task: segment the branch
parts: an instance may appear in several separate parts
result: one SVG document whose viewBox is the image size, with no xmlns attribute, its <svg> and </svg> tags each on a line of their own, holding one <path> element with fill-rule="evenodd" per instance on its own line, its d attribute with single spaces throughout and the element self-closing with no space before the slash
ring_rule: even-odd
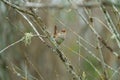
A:
<svg viewBox="0 0 120 80">
<path fill-rule="evenodd" d="M 100 37 L 97 37 L 100 42 L 111 52 L 117 57 L 119 57 L 118 53 L 114 52 L 112 48 L 107 44 L 103 38 L 99 36 Z"/>
<path fill-rule="evenodd" d="M 4 48 L 5 49 L 0 50 L 0 55 L 2 53 L 9 48 L 20 42 L 24 40 L 24 38 L 22 38 L 17 41 L 11 44 Z"/>
<path fill-rule="evenodd" d="M 77 74 L 74 69 L 73 66 L 68 59 L 64 54 L 59 48 L 59 47 L 55 45 L 53 41 L 51 41 L 51 34 L 50 36 L 49 32 L 46 31 L 44 27 L 45 25 L 43 21 L 39 18 L 40 17 L 36 15 L 36 14 L 29 11 L 25 9 L 22 9 L 22 8 L 15 5 L 11 3 L 6 0 L 1 0 L 2 2 L 11 7 L 15 9 L 16 10 L 29 15 L 33 17 L 36 23 L 37 25 L 38 23 L 38 27 L 39 25 L 41 29 L 44 34 L 46 34 L 47 37 L 53 45 L 55 47 L 53 48 L 44 42 L 45 45 L 51 49 L 53 50 L 51 51 L 55 50 L 57 53 L 59 57 L 62 61 L 66 67 L 69 72 L 69 73 L 73 75 L 74 80 L 81 80 L 81 79 Z"/>
<path fill-rule="evenodd" d="M 34 15 L 34 14 L 27 10 L 21 8 L 5 0 L 1 0 L 3 3 L 13 8 L 14 9 L 15 9 L 21 12 L 26 13 L 32 16 Z"/>
</svg>

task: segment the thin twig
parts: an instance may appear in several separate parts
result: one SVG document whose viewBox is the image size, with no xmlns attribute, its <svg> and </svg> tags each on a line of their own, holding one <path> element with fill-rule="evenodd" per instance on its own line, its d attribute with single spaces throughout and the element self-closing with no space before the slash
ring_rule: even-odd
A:
<svg viewBox="0 0 120 80">
<path fill-rule="evenodd" d="M 111 52 L 113 52 L 111 53 L 117 57 L 119 56 L 118 53 L 114 52 L 112 48 L 109 46 L 107 44 L 104 40 L 97 32 L 93 27 L 86 19 L 77 9 L 76 11 L 78 14 L 83 20 L 86 24 L 90 26 L 90 28 L 100 41 L 102 41 L 102 45 L 103 43 L 105 47 Z M 116 37 L 117 42 L 119 42 L 117 38 Z"/>
<path fill-rule="evenodd" d="M 36 28 L 35 27 L 32 23 L 31 21 L 30 23 L 30 21 L 24 14 L 19 11 L 18 11 L 24 18 L 31 26 L 33 30 L 34 30 L 37 35 L 40 35 Z M 44 43 L 45 42 L 43 38 L 40 36 L 38 36 L 40 40 Z"/>
<path fill-rule="evenodd" d="M 22 38 L 13 43 L 9 45 L 1 50 L 0 49 L 0 54 L 1 54 L 6 50 L 11 47 L 20 42 L 24 40 L 24 38 Z"/>
<path fill-rule="evenodd" d="M 98 37 L 99 41 L 101 41 L 102 44 L 111 52 L 117 57 L 119 57 L 118 53 L 114 52 L 112 48 L 106 43 L 102 37 Z"/>
<path fill-rule="evenodd" d="M 109 28 L 103 21 L 96 17 L 91 17 L 96 20 L 100 23 L 112 34 L 112 32 Z"/>
<path fill-rule="evenodd" d="M 119 48 L 120 48 L 120 37 L 118 36 L 120 36 L 116 28 L 116 27 L 111 18 L 110 15 L 106 9 L 107 8 L 103 5 L 100 7 L 103 12 L 108 25 L 111 30 L 113 34 L 114 36 L 115 34 L 115 39 Z"/>
<path fill-rule="evenodd" d="M 116 77 L 116 73 L 120 70 L 120 68 L 119 66 L 115 72 L 114 70 L 114 72 L 110 78 L 108 79 L 111 80 L 112 80 L 115 75 Z"/>
<path fill-rule="evenodd" d="M 24 74 L 24 70 L 20 69 L 18 66 L 11 64 L 11 67 L 12 69 L 9 68 L 11 71 L 19 77 L 23 79 L 24 80 L 26 80 L 25 76 L 22 74 Z M 29 74 L 28 76 L 29 78 L 34 80 L 38 80 L 39 79 L 33 76 L 34 75 Z"/>
<path fill-rule="evenodd" d="M 76 54 L 80 57 L 84 59 L 85 61 L 89 63 L 98 74 L 101 78 L 101 72 L 94 66 L 92 62 L 89 61 L 91 60 L 89 60 L 80 54 L 79 54 L 75 51 L 68 47 L 64 45 L 64 47 L 65 47 L 69 50 Z M 80 44 L 82 44 L 80 42 L 76 42 Z M 81 46 L 82 45 L 80 45 L 80 46 Z"/>
<path fill-rule="evenodd" d="M 80 35 L 78 34 L 69 27 L 66 26 L 63 22 L 58 19 L 56 20 L 69 30 L 74 34 L 81 40 L 85 42 L 87 44 L 94 48 L 96 48 L 96 46 L 95 46 L 91 43 L 85 39 Z"/>
<path fill-rule="evenodd" d="M 44 78 L 35 66 L 32 62 L 25 53 L 25 57 L 27 61 L 32 67 L 42 80 L 46 80 Z"/>
<path fill-rule="evenodd" d="M 89 49 L 79 42 L 77 43 L 82 47 L 93 57 L 97 60 L 97 61 L 102 62 L 101 59 L 100 59 L 95 55 L 96 54 L 89 50 Z M 110 66 L 108 64 L 104 63 L 105 66 L 113 71 L 117 72 L 118 74 L 119 72 Z"/>
<path fill-rule="evenodd" d="M 98 47 L 101 60 L 101 64 L 103 69 L 103 74 L 104 76 L 103 75 L 104 80 L 108 80 L 108 76 L 107 75 L 105 63 L 102 50 L 101 47 L 100 42 L 97 38 L 98 43 Z"/>
<path fill-rule="evenodd" d="M 32 16 L 35 15 L 26 9 L 23 9 L 11 3 L 6 0 L 1 0 L 2 2 L 11 7 L 14 9 L 19 10 L 21 12 L 26 13 Z"/>
<path fill-rule="evenodd" d="M 55 46 L 55 50 L 59 56 L 59 58 L 60 58 L 67 68 L 67 70 L 68 70 L 70 74 L 72 74 L 74 79 L 77 80 L 81 80 L 75 71 L 73 67 L 73 66 L 68 59 L 60 49 L 59 51 L 59 48 L 55 45 L 53 41 L 51 41 L 51 37 L 49 33 L 44 29 L 44 25 L 45 25 L 42 21 L 42 20 L 37 18 L 39 18 L 34 12 L 34 14 L 31 12 L 27 10 L 22 9 L 19 7 L 5 0 L 3 0 L 1 1 L 8 5 L 17 10 L 23 13 L 31 15 L 33 17 L 37 24 L 39 24 L 39 26 L 40 26 L 42 31 L 44 31 L 42 32 L 48 35 L 46 35 L 48 39 L 49 39 L 51 43 L 53 43 L 54 48 Z M 45 43 L 49 48 L 53 50 L 53 48 Z"/>
</svg>

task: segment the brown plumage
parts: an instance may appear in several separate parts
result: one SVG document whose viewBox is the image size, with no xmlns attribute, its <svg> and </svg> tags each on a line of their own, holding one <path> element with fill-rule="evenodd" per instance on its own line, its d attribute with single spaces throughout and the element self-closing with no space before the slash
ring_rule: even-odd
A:
<svg viewBox="0 0 120 80">
<path fill-rule="evenodd" d="M 54 33 L 53 38 L 55 38 L 56 43 L 59 45 L 63 42 L 66 36 L 66 31 L 67 30 L 63 29 L 59 32 L 57 32 L 57 26 L 55 26 L 54 29 Z"/>
</svg>

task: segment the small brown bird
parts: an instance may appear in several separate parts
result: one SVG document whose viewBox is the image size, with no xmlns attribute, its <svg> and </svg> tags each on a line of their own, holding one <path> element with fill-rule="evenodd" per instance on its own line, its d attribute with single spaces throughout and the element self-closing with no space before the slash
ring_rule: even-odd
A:
<svg viewBox="0 0 120 80">
<path fill-rule="evenodd" d="M 57 32 L 57 26 L 55 26 L 54 29 L 54 36 L 53 37 L 58 45 L 60 45 L 64 40 L 66 36 L 66 30 L 64 29 L 60 30 L 62 31 Z"/>
</svg>

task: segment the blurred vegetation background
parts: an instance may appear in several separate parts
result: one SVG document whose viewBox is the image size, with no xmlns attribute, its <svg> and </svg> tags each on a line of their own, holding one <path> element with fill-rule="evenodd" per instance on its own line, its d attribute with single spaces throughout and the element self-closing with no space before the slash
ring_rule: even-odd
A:
<svg viewBox="0 0 120 80">
<path fill-rule="evenodd" d="M 67 58 L 71 63 L 74 68 L 77 75 L 83 79 L 79 80 L 119 80 L 119 65 L 120 67 L 119 56 L 120 48 L 119 43 L 120 21 L 120 15 L 119 8 L 113 5 L 109 6 L 103 5 L 101 2 L 100 6 L 91 7 L 87 6 L 81 7 L 76 6 L 75 4 L 80 4 L 87 3 L 92 4 L 92 3 L 101 1 L 103 0 L 47 0 L 1 0 L 0 3 L 0 80 L 72 80 L 73 77 L 66 67 L 64 63 L 56 53 L 48 47 L 36 36 L 32 37 L 30 45 L 25 45 L 24 41 L 20 41 L 20 42 L 8 48 L 2 52 L 3 49 L 21 39 L 27 33 L 31 33 L 36 34 L 33 29 L 29 23 L 20 13 L 20 11 L 4 3 L 4 1 L 11 3 L 21 8 L 32 12 L 40 18 L 46 27 L 45 29 L 49 32 L 50 36 L 53 36 L 54 29 L 55 24 L 60 32 L 61 29 L 65 29 L 67 33 L 64 41 L 59 47 L 60 51 L 64 52 Z M 40 35 L 46 36 L 41 29 L 41 27 L 34 23 L 36 21 L 26 13 L 24 13 L 33 24 L 38 31 Z M 52 8 L 48 6 L 49 8 L 31 7 L 36 5 L 40 3 L 46 5 L 58 5 L 58 7 L 64 5 L 63 8 Z M 48 38 L 43 38 L 47 45 L 53 46 Z M 27 5 L 28 2 L 33 3 L 37 3 L 31 6 L 30 4 Z M 64 7 L 67 5 L 72 5 L 68 7 Z M 113 33 L 116 31 L 118 35 Z M 118 42 L 116 38 L 116 37 L 118 37 Z M 115 27 L 115 31 L 113 30 Z"/>
</svg>

